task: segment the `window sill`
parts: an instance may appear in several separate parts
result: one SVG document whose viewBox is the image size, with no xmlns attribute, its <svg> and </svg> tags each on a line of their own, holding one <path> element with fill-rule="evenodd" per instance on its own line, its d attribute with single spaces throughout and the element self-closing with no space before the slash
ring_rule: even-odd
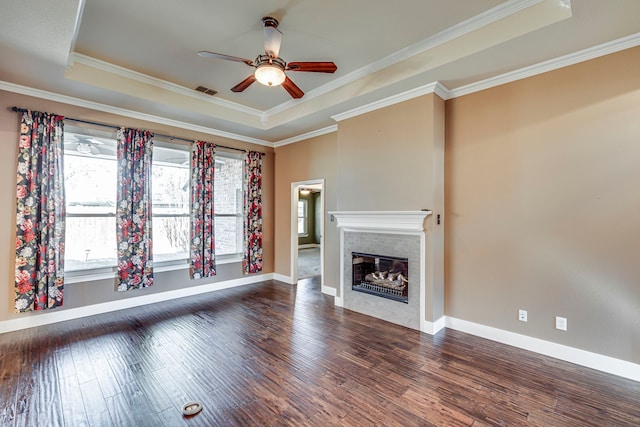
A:
<svg viewBox="0 0 640 427">
<path fill-rule="evenodd" d="M 65 284 L 79 283 L 111 279 L 115 279 L 117 275 L 116 267 L 108 268 L 90 270 L 78 270 L 65 273 Z M 154 273 L 158 273 L 183 270 L 189 270 L 189 265 L 188 260 L 179 260 L 159 262 L 154 264 Z M 242 262 L 242 255 L 228 255 L 226 256 L 220 256 L 216 261 L 216 265 L 238 263 Z"/>
</svg>

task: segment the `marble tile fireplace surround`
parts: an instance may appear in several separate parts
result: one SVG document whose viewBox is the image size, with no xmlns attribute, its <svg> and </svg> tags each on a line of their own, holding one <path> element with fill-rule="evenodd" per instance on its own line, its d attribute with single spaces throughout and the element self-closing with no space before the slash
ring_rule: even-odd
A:
<svg viewBox="0 0 640 427">
<path fill-rule="evenodd" d="M 430 300 L 427 271 L 428 263 L 428 241 L 425 226 L 426 218 L 433 212 L 429 211 L 343 211 L 329 213 L 336 220 L 340 235 L 340 282 L 335 304 L 344 308 L 427 333 L 435 333 L 433 324 L 426 319 L 426 303 Z M 395 286 L 404 280 L 408 287 L 408 298 L 406 302 L 381 297 L 371 293 L 363 293 L 351 288 L 354 281 L 353 268 L 360 260 L 354 261 L 359 254 L 370 254 L 369 261 L 379 258 L 405 259 L 409 262 L 403 267 L 407 270 L 402 276 L 388 267 L 381 268 L 384 272 L 376 272 L 367 277 L 382 280 Z"/>
</svg>

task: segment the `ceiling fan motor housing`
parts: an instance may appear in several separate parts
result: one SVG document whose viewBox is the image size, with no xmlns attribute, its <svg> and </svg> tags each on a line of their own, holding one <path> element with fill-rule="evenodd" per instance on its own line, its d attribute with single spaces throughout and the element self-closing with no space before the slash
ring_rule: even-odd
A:
<svg viewBox="0 0 640 427">
<path fill-rule="evenodd" d="M 277 28 L 279 24 L 279 23 L 275 18 L 271 17 L 263 17 L 262 19 L 262 23 L 264 27 L 270 27 Z"/>
</svg>

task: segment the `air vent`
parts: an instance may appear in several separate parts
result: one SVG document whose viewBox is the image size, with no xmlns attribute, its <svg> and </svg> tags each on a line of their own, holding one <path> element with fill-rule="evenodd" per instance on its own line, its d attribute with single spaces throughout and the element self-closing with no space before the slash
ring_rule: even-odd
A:
<svg viewBox="0 0 640 427">
<path fill-rule="evenodd" d="M 202 86 L 198 86 L 195 90 L 206 94 L 212 96 L 216 95 L 218 92 L 212 89 Z"/>
</svg>

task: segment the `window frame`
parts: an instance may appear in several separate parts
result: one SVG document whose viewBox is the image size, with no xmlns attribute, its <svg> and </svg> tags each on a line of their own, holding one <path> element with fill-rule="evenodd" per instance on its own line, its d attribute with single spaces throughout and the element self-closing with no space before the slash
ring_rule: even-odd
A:
<svg viewBox="0 0 640 427">
<path fill-rule="evenodd" d="M 65 283 L 77 283 L 117 278 L 117 253 L 115 265 L 90 268 L 77 269 L 72 271 L 65 271 Z M 116 139 L 116 132 L 112 130 L 108 131 L 101 130 L 91 127 L 65 121 L 65 132 L 107 139 Z M 154 272 L 160 272 L 189 269 L 190 264 L 189 255 L 185 258 L 179 258 L 170 260 L 154 261 Z M 189 152 L 189 163 L 186 168 L 190 170 L 191 152 L 191 145 L 180 144 L 160 138 L 154 138 L 154 147 L 158 147 L 181 150 Z M 242 262 L 243 254 L 241 245 L 239 251 L 232 254 L 215 255 L 217 265 Z M 94 217 L 105 218 L 116 218 L 116 213 L 66 213 L 64 218 L 87 218 Z M 163 213 L 157 214 L 153 213 L 153 218 L 180 218 L 187 217 L 190 222 L 191 212 L 174 214 Z M 242 160 L 242 155 L 233 153 L 217 151 L 216 156 Z M 237 214 L 214 214 L 214 217 L 232 217 L 240 219 L 245 215 L 242 208 Z M 244 230 L 240 229 L 236 235 L 237 241 L 242 243 Z M 191 200 L 190 187 L 189 185 L 188 204 Z M 244 194 L 244 181 L 242 190 Z"/>
</svg>

